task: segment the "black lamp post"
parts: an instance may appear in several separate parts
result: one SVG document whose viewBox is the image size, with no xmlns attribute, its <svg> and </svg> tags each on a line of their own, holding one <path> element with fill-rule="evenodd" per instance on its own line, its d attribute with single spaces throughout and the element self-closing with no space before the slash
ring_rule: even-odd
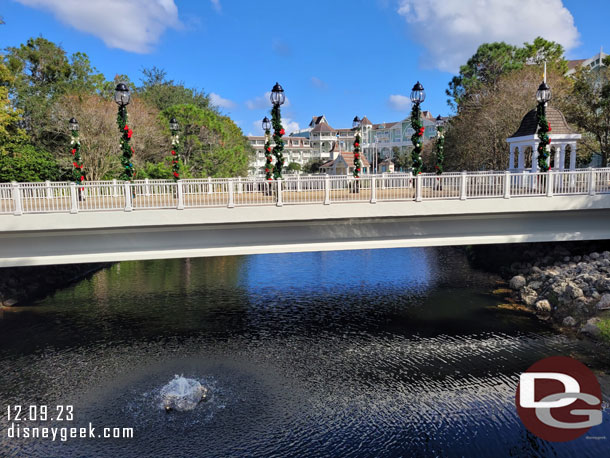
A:
<svg viewBox="0 0 610 458">
<path fill-rule="evenodd" d="M 437 176 L 443 174 L 444 152 L 444 121 L 440 115 L 436 119 L 437 134 L 436 155 L 436 163 L 435 167 Z"/>
<path fill-rule="evenodd" d="M 361 150 L 360 146 L 361 140 L 360 132 L 361 124 L 361 120 L 357 115 L 353 120 L 353 127 L 355 130 L 355 139 L 353 144 L 354 150 L 354 168 L 353 175 L 356 179 L 360 178 L 360 174 L 362 165 L 361 157 Z M 358 182 L 355 182 L 354 192 L 359 192 Z"/>
<path fill-rule="evenodd" d="M 415 175 L 421 174 L 422 170 L 423 162 L 421 157 L 421 153 L 423 145 L 423 137 L 425 130 L 421 116 L 420 104 L 425 100 L 425 92 L 421 83 L 419 81 L 413 86 L 410 98 L 412 103 L 411 120 L 411 125 L 414 131 L 414 133 L 411 138 L 414 147 L 412 153 L 412 168 Z"/>
<path fill-rule="evenodd" d="M 537 107 L 537 112 L 538 134 L 539 141 L 537 149 L 538 157 L 538 167 L 543 172 L 548 172 L 550 168 L 549 158 L 550 154 L 548 148 L 551 142 L 549 135 L 551 127 L 546 117 L 546 106 L 551 98 L 551 91 L 550 87 L 546 82 L 546 65 L 544 81 L 539 86 L 536 94 L 536 98 L 538 102 Z"/>
<path fill-rule="evenodd" d="M 73 156 L 73 175 L 74 181 L 80 185 L 82 185 L 84 181 L 82 157 L 80 151 L 81 146 L 79 138 L 79 125 L 76 119 L 74 117 L 69 120 L 69 128 L 71 132 L 71 153 Z M 82 200 L 82 189 L 80 186 L 78 191 L 79 200 Z"/>
<path fill-rule="evenodd" d="M 179 162 L 180 158 L 179 151 L 180 153 L 179 134 L 179 124 L 175 117 L 172 117 L 169 122 L 169 125 L 172 136 L 172 148 L 171 152 L 172 156 L 172 169 L 174 180 L 177 181 L 180 179 L 180 164 Z"/>
<path fill-rule="evenodd" d="M 284 143 L 281 137 L 286 133 L 281 123 L 281 118 L 280 107 L 285 101 L 285 95 L 282 87 L 277 81 L 271 91 L 270 99 L 272 104 L 272 118 L 271 122 L 274 130 L 273 137 L 274 142 L 273 153 L 276 159 L 276 163 L 273 169 L 273 178 L 278 179 L 282 179 L 282 168 L 284 164 L 284 159 L 283 155 Z M 268 178 L 269 181 L 272 178 Z"/>
<path fill-rule="evenodd" d="M 274 169 L 273 164 L 273 159 L 270 140 L 270 133 L 272 125 L 270 120 L 265 116 L 262 122 L 262 128 L 265 134 L 265 146 L 264 144 L 266 161 L 265 166 L 265 176 L 266 180 L 271 181 L 273 177 L 273 173 Z"/>
<path fill-rule="evenodd" d="M 121 139 L 120 143 L 122 152 L 121 162 L 122 166 L 122 171 L 119 179 L 126 181 L 131 181 L 135 175 L 132 161 L 133 149 L 130 144 L 130 140 L 133 132 L 128 125 L 128 116 L 126 107 L 130 102 L 130 92 L 125 83 L 120 83 L 116 85 L 114 99 L 118 106 L 117 124 L 121 135 Z"/>
</svg>

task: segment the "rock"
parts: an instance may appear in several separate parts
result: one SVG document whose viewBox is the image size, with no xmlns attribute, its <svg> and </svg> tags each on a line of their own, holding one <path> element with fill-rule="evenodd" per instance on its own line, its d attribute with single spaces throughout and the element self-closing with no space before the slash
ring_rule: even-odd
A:
<svg viewBox="0 0 610 458">
<path fill-rule="evenodd" d="M 540 290 L 542 286 L 542 282 L 538 281 L 533 281 L 528 284 L 528 287 L 532 288 L 534 290 Z"/>
<path fill-rule="evenodd" d="M 19 302 L 16 299 L 12 298 L 2 301 L 1 304 L 3 306 L 10 307 L 15 305 Z"/>
<path fill-rule="evenodd" d="M 519 290 L 526 285 L 526 280 L 523 276 L 519 275 L 513 277 L 510 281 L 509 285 L 511 289 L 515 290 Z"/>
<path fill-rule="evenodd" d="M 579 256 L 575 256 L 572 258 L 574 262 L 579 263 L 577 262 L 581 261 L 582 257 L 578 255 Z"/>
<path fill-rule="evenodd" d="M 610 294 L 606 294 L 602 295 L 599 301 L 596 306 L 597 310 L 606 310 L 610 309 Z"/>
<path fill-rule="evenodd" d="M 563 261 L 567 263 L 568 262 L 570 262 L 570 258 L 569 256 L 565 256 L 563 259 Z"/>
<path fill-rule="evenodd" d="M 585 334 L 595 338 L 599 337 L 600 333 L 601 333 L 599 328 L 594 324 L 587 322 L 580 330 L 580 334 Z"/>
<path fill-rule="evenodd" d="M 520 293 L 521 300 L 528 306 L 533 306 L 536 302 L 538 296 L 537 292 L 532 289 L 528 287 L 523 287 Z"/>
<path fill-rule="evenodd" d="M 605 259 L 609 259 L 610 261 L 610 251 L 605 251 L 603 252 L 602 252 L 601 256 Z"/>
<path fill-rule="evenodd" d="M 568 283 L 568 284 L 565 291 L 567 295 L 573 299 L 576 299 L 584 296 L 582 289 L 572 283 Z"/>
<path fill-rule="evenodd" d="M 589 255 L 589 256 L 591 259 L 596 260 L 600 258 L 600 254 L 596 252 L 594 252 Z"/>
<path fill-rule="evenodd" d="M 568 316 L 564 318 L 562 324 L 567 327 L 572 327 L 576 326 L 577 322 L 572 316 Z"/>
<path fill-rule="evenodd" d="M 536 302 L 535 305 L 536 311 L 542 313 L 550 313 L 551 311 L 551 305 L 548 300 L 544 299 Z"/>
</svg>

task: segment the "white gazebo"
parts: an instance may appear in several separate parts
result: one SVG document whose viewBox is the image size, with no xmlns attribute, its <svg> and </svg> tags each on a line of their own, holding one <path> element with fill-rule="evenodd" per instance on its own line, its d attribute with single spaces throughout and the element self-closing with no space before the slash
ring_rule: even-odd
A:
<svg viewBox="0 0 610 458">
<path fill-rule="evenodd" d="M 538 153 L 537 149 L 539 144 L 538 133 L 537 112 L 535 108 L 526 114 L 522 120 L 518 130 L 506 140 L 510 147 L 509 170 L 513 172 L 528 170 L 532 172 L 538 172 Z M 553 163 L 552 170 L 574 170 L 576 166 L 576 150 L 577 140 L 581 140 L 581 135 L 571 130 L 563 114 L 555 108 L 547 106 L 546 111 L 546 117 L 551 127 L 549 134 L 551 141 L 551 154 L 549 158 Z M 569 154 L 569 165 L 565 167 L 566 154 Z M 529 153 L 531 148 L 531 160 L 528 153 L 526 162 L 526 152 Z M 518 160 L 515 165 L 515 156 Z"/>
</svg>

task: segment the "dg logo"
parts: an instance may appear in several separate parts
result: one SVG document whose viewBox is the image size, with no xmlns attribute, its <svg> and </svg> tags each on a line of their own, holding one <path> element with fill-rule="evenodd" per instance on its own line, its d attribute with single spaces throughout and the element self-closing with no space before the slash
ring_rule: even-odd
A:
<svg viewBox="0 0 610 458">
<path fill-rule="evenodd" d="M 573 440 L 585 434 L 591 427 L 601 424 L 602 420 L 600 385 L 593 372 L 580 362 L 568 357 L 556 356 L 537 361 L 521 375 L 516 394 L 516 405 L 518 414 L 527 429 L 541 439 L 556 442 L 564 442 Z"/>
</svg>

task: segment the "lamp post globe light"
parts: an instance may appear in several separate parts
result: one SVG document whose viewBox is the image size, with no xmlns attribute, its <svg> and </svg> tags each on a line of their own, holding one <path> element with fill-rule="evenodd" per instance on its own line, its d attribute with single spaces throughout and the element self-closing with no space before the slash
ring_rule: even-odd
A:
<svg viewBox="0 0 610 458">
<path fill-rule="evenodd" d="M 274 131 L 273 136 L 274 145 L 273 150 L 273 154 L 276 158 L 276 162 L 273 168 L 273 177 L 277 180 L 282 179 L 282 170 L 285 160 L 283 156 L 284 144 L 282 137 L 285 133 L 285 131 L 281 123 L 281 118 L 280 107 L 285 101 L 285 95 L 284 90 L 280 84 L 276 82 L 271 91 L 270 99 L 272 104 L 272 108 L 271 112 L 272 116 L 271 123 Z M 267 180 L 271 180 L 271 177 L 267 177 Z"/>
<path fill-rule="evenodd" d="M 133 153 L 134 151 L 130 144 L 130 140 L 132 136 L 133 132 L 128 125 L 128 116 L 126 107 L 130 102 L 130 91 L 125 83 L 118 83 L 115 89 L 114 99 L 118 106 L 117 124 L 121 135 L 120 145 L 122 153 L 121 161 L 122 171 L 119 178 L 125 181 L 131 181 L 135 175 L 132 160 Z"/>
<path fill-rule="evenodd" d="M 425 91 L 423 85 L 419 81 L 413 86 L 410 97 L 412 103 L 411 120 L 411 127 L 413 128 L 414 132 L 411 138 L 414 147 L 411 155 L 412 161 L 412 169 L 414 174 L 417 175 L 422 173 L 423 162 L 421 157 L 421 153 L 423 145 L 423 138 L 425 130 L 421 116 L 420 104 L 425 100 Z"/>
<path fill-rule="evenodd" d="M 180 127 L 178 122 L 175 117 L 172 117 L 169 122 L 169 125 L 172 137 L 172 151 L 171 149 L 172 170 L 174 181 L 178 181 L 180 178 L 180 158 L 179 129 Z"/>
<path fill-rule="evenodd" d="M 265 177 L 268 181 L 272 180 L 273 176 L 274 167 L 273 166 L 273 158 L 271 150 L 270 133 L 272 125 L 270 120 L 265 116 L 262 122 L 262 128 L 265 134 L 265 156 L 266 160 L 265 167 Z"/>
<path fill-rule="evenodd" d="M 69 127 L 71 135 L 70 149 L 73 157 L 73 179 L 77 184 L 82 185 L 84 181 L 83 166 L 82 158 L 80 150 L 81 149 L 81 145 L 79 137 L 79 125 L 76 119 L 73 116 L 69 121 Z M 83 188 L 79 186 L 78 198 L 82 201 L 82 194 Z"/>
<path fill-rule="evenodd" d="M 437 176 L 443 174 L 444 152 L 444 122 L 443 118 L 439 115 L 436 119 L 437 134 L 436 155 L 436 163 L 435 168 Z"/>
<path fill-rule="evenodd" d="M 546 103 L 550 101 L 552 95 L 550 87 L 546 82 L 542 82 L 538 88 L 536 95 L 537 101 L 540 103 Z"/>
<path fill-rule="evenodd" d="M 551 91 L 550 87 L 546 82 L 546 68 L 545 70 L 545 79 L 539 86 L 536 94 L 536 98 L 538 102 L 537 109 L 538 137 L 539 141 L 537 149 L 538 159 L 538 167 L 543 172 L 548 172 L 550 168 L 549 160 L 550 156 L 549 147 L 551 140 L 549 134 L 551 127 L 546 117 L 546 106 L 551 98 Z"/>
<path fill-rule="evenodd" d="M 360 149 L 361 138 L 360 134 L 361 120 L 357 115 L 353 120 L 353 127 L 355 130 L 355 139 L 353 144 L 354 150 L 354 166 L 353 175 L 356 179 L 360 178 L 360 174 L 362 165 L 361 157 L 361 147 Z M 359 184 L 360 183 L 356 182 L 354 188 L 354 192 L 359 192 Z"/>
</svg>

